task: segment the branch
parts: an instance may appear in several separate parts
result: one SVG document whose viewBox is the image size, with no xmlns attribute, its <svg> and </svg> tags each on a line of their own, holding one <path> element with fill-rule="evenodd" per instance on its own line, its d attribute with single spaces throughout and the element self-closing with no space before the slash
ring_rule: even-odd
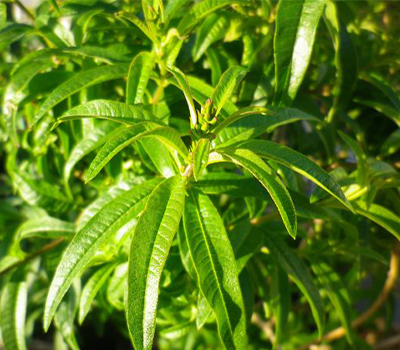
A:
<svg viewBox="0 0 400 350">
<path fill-rule="evenodd" d="M 64 238 L 60 238 L 60 239 L 54 241 L 44 246 L 43 247 L 43 248 L 38 251 L 27 256 L 26 258 L 11 265 L 2 271 L 0 271 L 0 277 L 5 274 L 17 267 L 22 265 L 35 258 L 41 255 L 42 255 L 58 246 L 60 243 L 64 242 Z"/>
</svg>

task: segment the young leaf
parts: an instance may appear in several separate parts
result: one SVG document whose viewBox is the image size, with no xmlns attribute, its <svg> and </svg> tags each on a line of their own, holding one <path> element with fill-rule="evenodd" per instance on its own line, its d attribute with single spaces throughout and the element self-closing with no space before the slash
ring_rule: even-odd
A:
<svg viewBox="0 0 400 350">
<path fill-rule="evenodd" d="M 47 330 L 58 306 L 75 278 L 79 276 L 90 262 L 99 247 L 104 243 L 112 239 L 115 233 L 122 227 L 134 219 L 142 211 L 147 197 L 159 182 L 159 179 L 154 179 L 125 192 L 118 196 L 101 209 L 97 214 L 93 216 L 81 230 L 76 234 L 68 247 L 65 251 L 58 266 L 49 289 L 44 312 L 44 329 Z"/>
<path fill-rule="evenodd" d="M 134 346 L 136 350 L 151 350 L 152 346 L 156 323 L 156 316 L 160 278 L 175 234 L 178 229 L 184 205 L 186 178 L 177 176 L 165 180 L 156 187 L 149 197 L 145 208 L 137 224 L 131 244 L 128 273 L 128 289 L 126 303 L 126 312 L 128 327 Z"/>
<path fill-rule="evenodd" d="M 129 68 L 127 84 L 126 91 L 126 102 L 129 104 L 136 104 L 143 103 L 143 99 L 150 76 L 154 68 L 155 64 L 155 57 L 153 53 L 145 52 L 141 52 L 133 59 L 131 64 Z"/>
<path fill-rule="evenodd" d="M 172 73 L 176 80 L 179 87 L 182 91 L 183 92 L 189 108 L 191 125 L 192 127 L 196 125 L 197 123 L 197 115 L 192 95 L 190 89 L 189 84 L 186 77 L 183 73 L 182 71 L 175 67 L 170 66 L 166 68 Z"/>
<path fill-rule="evenodd" d="M 106 66 L 102 66 L 94 68 L 78 73 L 70 79 L 58 86 L 47 98 L 43 103 L 38 113 L 32 121 L 32 126 L 36 123 L 53 107 L 63 100 L 75 93 L 87 87 L 103 82 L 123 77 L 126 73 L 128 68 L 127 64 L 115 64 L 117 65 Z"/>
<path fill-rule="evenodd" d="M 59 123 L 77 119 L 88 118 L 104 119 L 120 123 L 133 125 L 141 121 L 151 119 L 150 114 L 142 108 L 138 106 L 134 106 L 120 102 L 108 100 L 103 100 L 94 100 L 72 108 L 66 112 L 60 117 L 57 120 L 57 124 Z"/>
<path fill-rule="evenodd" d="M 233 66 L 228 69 L 221 77 L 211 96 L 211 100 L 213 101 L 213 107 L 217 109 L 215 115 L 217 116 L 227 100 L 230 98 L 235 89 L 247 73 L 247 69 L 243 68 L 239 66 Z"/>
<path fill-rule="evenodd" d="M 328 0 L 327 3 L 324 19 L 330 33 L 335 49 L 335 63 L 337 71 L 337 77 L 335 90 L 337 91 L 334 98 L 333 105 L 328 115 L 328 121 L 332 121 L 338 110 L 345 108 L 347 104 L 351 101 L 352 94 L 357 81 L 358 69 L 358 58 L 357 51 L 345 26 L 340 20 L 337 5 L 332 0 Z"/>
<path fill-rule="evenodd" d="M 237 0 L 203 0 L 194 4 L 192 7 L 181 20 L 177 28 L 181 36 L 185 35 L 198 23 L 205 17 L 217 10 L 237 2 Z"/>
<path fill-rule="evenodd" d="M 200 289 L 215 313 L 220 337 L 226 349 L 245 349 L 247 341 L 244 305 L 239 283 L 234 254 L 220 215 L 208 197 L 194 190 L 190 190 L 184 212 L 184 227 L 190 253 L 198 278 Z"/>
<path fill-rule="evenodd" d="M 79 313 L 78 320 L 81 325 L 84 320 L 90 309 L 92 303 L 96 295 L 107 280 L 109 276 L 116 266 L 116 263 L 110 263 L 106 264 L 97 270 L 89 279 L 86 283 L 82 291 L 79 307 Z"/>
<path fill-rule="evenodd" d="M 26 350 L 25 337 L 25 319 L 27 304 L 27 283 L 19 281 L 16 281 L 13 275 L 11 280 L 7 282 L 2 292 L 1 298 L 0 319 L 0 325 L 2 333 L 2 338 L 5 350 Z"/>
<path fill-rule="evenodd" d="M 276 78 L 274 101 L 276 105 L 283 105 L 288 106 L 292 103 L 303 80 L 310 61 L 312 51 L 318 24 L 324 8 L 326 0 L 310 0 L 288 1 L 281 0 L 279 3 L 276 18 L 276 26 L 274 40 L 275 80 Z"/>
<path fill-rule="evenodd" d="M 229 21 L 227 15 L 220 15 L 213 13 L 203 23 L 199 31 L 196 36 L 196 41 L 193 50 L 193 58 L 194 62 L 198 61 L 200 58 L 206 51 L 210 45 L 219 40 L 223 38 L 229 26 Z"/>
<path fill-rule="evenodd" d="M 266 108 L 262 107 L 246 107 L 235 112 L 219 124 L 213 131 L 217 136 L 213 143 L 217 147 L 227 147 L 243 141 L 255 138 L 264 133 L 270 133 L 280 126 L 295 122 L 301 120 L 317 123 L 321 123 L 321 120 L 309 114 L 293 108 L 282 108 L 270 107 Z"/>
<path fill-rule="evenodd" d="M 351 206 L 345 197 L 338 183 L 327 173 L 315 163 L 306 156 L 290 148 L 271 141 L 261 140 L 251 140 L 240 145 L 241 148 L 249 150 L 259 155 L 259 156 L 267 158 L 282 164 L 304 176 L 325 190 L 338 200 L 344 205 L 352 210 Z"/>
<path fill-rule="evenodd" d="M 288 191 L 281 181 L 278 176 L 264 161 L 251 151 L 247 149 L 237 149 L 233 150 L 227 149 L 223 152 L 237 164 L 243 167 L 253 175 L 267 190 L 274 202 L 281 216 L 283 222 L 289 234 L 294 238 L 296 237 L 297 227 L 297 223 L 295 209 L 293 202 Z"/>
<path fill-rule="evenodd" d="M 264 231 L 264 237 L 265 243 L 274 259 L 276 259 L 279 264 L 290 276 L 305 296 L 310 304 L 311 310 L 319 331 L 322 336 L 324 324 L 324 308 L 322 300 L 318 291 L 310 275 L 306 266 L 302 260 L 298 258 L 284 241 L 283 237 L 279 234 L 268 231 Z"/>
<path fill-rule="evenodd" d="M 197 143 L 194 150 L 193 151 L 193 176 L 197 182 L 199 178 L 203 171 L 206 167 L 208 163 L 208 159 L 210 148 L 210 140 L 208 139 L 200 139 Z"/>
</svg>

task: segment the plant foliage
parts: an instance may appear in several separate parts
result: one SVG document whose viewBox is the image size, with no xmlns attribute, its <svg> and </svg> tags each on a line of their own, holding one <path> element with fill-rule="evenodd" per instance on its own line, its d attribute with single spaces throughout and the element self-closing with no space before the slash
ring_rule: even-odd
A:
<svg viewBox="0 0 400 350">
<path fill-rule="evenodd" d="M 42 0 L 33 8 L 24 0 L 6 0 L 0 3 L 0 96 L 1 100 L 0 139 L 1 175 L 0 236 L 0 331 L 5 350 L 26 350 L 35 339 L 51 339 L 55 350 L 96 348 L 94 341 L 113 339 L 108 349 L 133 346 L 134 350 L 269 349 L 306 349 L 312 344 L 335 341 L 334 349 L 367 349 L 374 345 L 360 328 L 383 337 L 391 332 L 390 293 L 396 283 L 400 234 L 399 157 L 400 146 L 399 49 L 399 5 L 375 1 L 289 0 L 173 0 L 111 1 Z M 380 316 L 387 320 L 383 327 L 371 322 Z"/>
</svg>

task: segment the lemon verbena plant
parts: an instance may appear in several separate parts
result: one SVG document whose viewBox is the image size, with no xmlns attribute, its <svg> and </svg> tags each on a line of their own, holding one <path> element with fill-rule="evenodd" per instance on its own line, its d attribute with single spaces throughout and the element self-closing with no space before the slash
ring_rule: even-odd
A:
<svg viewBox="0 0 400 350">
<path fill-rule="evenodd" d="M 0 338 L 5 350 L 39 349 L 38 344 L 57 350 L 95 349 L 186 350 L 306 349 L 327 342 L 335 349 L 368 349 L 393 333 L 393 293 L 397 284 L 400 209 L 398 161 L 400 145 L 399 53 L 399 7 L 395 2 L 311 0 L 165 0 L 119 1 L 107 0 L 1 0 L 0 5 L 1 186 L 0 223 Z"/>
</svg>

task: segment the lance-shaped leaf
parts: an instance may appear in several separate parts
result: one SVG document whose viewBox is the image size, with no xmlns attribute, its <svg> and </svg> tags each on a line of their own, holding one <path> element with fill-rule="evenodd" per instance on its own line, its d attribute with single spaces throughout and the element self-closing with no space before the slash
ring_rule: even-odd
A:
<svg viewBox="0 0 400 350">
<path fill-rule="evenodd" d="M 123 193 L 115 198 L 94 215 L 87 223 L 74 237 L 70 244 L 65 251 L 57 268 L 50 286 L 45 306 L 44 315 L 44 329 L 47 330 L 58 306 L 75 278 L 79 276 L 90 262 L 98 249 L 102 244 L 112 239 L 115 234 L 119 229 L 132 220 L 142 211 L 147 197 L 159 182 L 159 179 L 154 179 Z"/>
<path fill-rule="evenodd" d="M 329 264 L 321 261 L 312 261 L 311 267 L 320 282 L 322 287 L 326 290 L 327 294 L 333 305 L 342 324 L 346 331 L 346 335 L 349 342 L 352 343 L 352 339 L 350 334 L 351 324 L 351 306 L 350 297 L 347 290 L 340 277 L 332 268 Z"/>
<path fill-rule="evenodd" d="M 91 164 L 88 171 L 86 182 L 88 182 L 94 178 L 113 157 L 123 149 L 134 142 L 144 138 L 151 137 L 159 140 L 168 147 L 179 153 L 184 159 L 187 157 L 188 151 L 179 135 L 174 129 L 167 127 L 159 127 L 159 125 L 151 122 L 144 122 L 132 126 L 123 130 L 110 139 L 101 149 Z"/>
<path fill-rule="evenodd" d="M 294 238 L 296 237 L 297 227 L 297 222 L 294 204 L 288 191 L 278 176 L 264 161 L 251 151 L 247 149 L 225 149 L 224 153 L 237 164 L 243 167 L 253 175 L 267 190 L 275 204 L 281 216 L 283 222 L 289 234 Z"/>
<path fill-rule="evenodd" d="M 97 270 L 89 279 L 86 283 L 82 291 L 80 299 L 78 320 L 81 325 L 84 320 L 90 309 L 92 303 L 97 294 L 106 281 L 111 273 L 116 267 L 117 263 L 110 263 L 106 264 Z"/>
<path fill-rule="evenodd" d="M 190 190 L 184 213 L 184 228 L 190 253 L 197 276 L 200 289 L 215 313 L 217 320 L 219 335 L 226 349 L 245 349 L 247 344 L 245 315 L 243 299 L 239 283 L 234 253 L 220 215 L 208 196 L 194 190 Z"/>
<path fill-rule="evenodd" d="M 274 101 L 276 105 L 290 105 L 294 99 L 303 79 L 309 64 L 318 24 L 324 8 L 326 0 L 310 0 L 288 1 L 281 0 L 279 3 L 276 18 L 276 26 L 274 40 L 274 50 L 275 72 L 276 83 Z"/>
<path fill-rule="evenodd" d="M 262 107 L 246 107 L 235 112 L 219 124 L 213 131 L 217 136 L 213 143 L 217 147 L 226 147 L 258 136 L 264 133 L 269 133 L 275 130 L 277 127 L 298 121 L 303 120 L 315 123 L 321 123 L 321 120 L 309 114 L 294 108 L 282 108 L 270 107 L 266 108 Z"/>
<path fill-rule="evenodd" d="M 136 226 L 131 245 L 128 273 L 128 288 L 126 312 L 128 327 L 135 350 L 151 350 L 152 346 L 156 323 L 156 312 L 157 308 L 160 278 L 175 234 L 178 229 L 184 205 L 186 178 L 178 175 L 165 180 L 156 187 L 149 197 L 145 208 Z"/>
<path fill-rule="evenodd" d="M 357 181 L 360 186 L 365 186 L 367 183 L 369 169 L 368 166 L 368 160 L 366 155 L 361 147 L 357 142 L 347 135 L 340 131 L 337 131 L 342 139 L 353 151 L 356 157 L 357 163 Z"/>
<path fill-rule="evenodd" d="M 285 242 L 282 235 L 273 232 L 265 231 L 264 234 L 264 241 L 270 252 L 273 257 L 279 264 L 290 276 L 305 296 L 310 305 L 313 316 L 318 328 L 320 336 L 323 332 L 324 322 L 324 306 L 321 297 L 305 264 L 291 249 Z"/>
<path fill-rule="evenodd" d="M 196 125 L 197 123 L 197 115 L 193 99 L 187 79 L 183 72 L 177 68 L 172 66 L 167 67 L 167 69 L 172 73 L 175 78 L 177 82 L 177 84 L 184 94 L 185 98 L 187 102 L 190 113 L 190 117 L 191 125 L 192 127 Z"/>
<path fill-rule="evenodd" d="M 368 206 L 366 202 L 361 201 L 357 201 L 357 203 L 354 203 L 355 212 L 364 216 L 382 227 L 392 234 L 395 237 L 400 241 L 400 217 L 388 209 L 380 205 L 373 203 Z"/>
<path fill-rule="evenodd" d="M 216 108 L 216 115 L 218 115 L 220 111 L 226 102 L 231 96 L 235 89 L 247 73 L 247 69 L 243 68 L 239 66 L 234 66 L 227 69 L 221 77 L 211 96 L 211 100 L 213 101 L 213 107 Z"/>
<path fill-rule="evenodd" d="M 208 139 L 200 139 L 196 144 L 196 145 L 192 153 L 193 159 L 193 174 L 196 181 L 198 181 L 199 178 L 203 171 L 206 167 L 208 163 L 208 160 L 210 148 L 210 140 Z"/>
<path fill-rule="evenodd" d="M 203 193 L 211 195 L 220 195 L 224 193 L 234 197 L 257 196 L 267 200 L 268 196 L 259 182 L 254 178 L 250 176 L 245 176 L 233 173 L 221 172 L 211 172 L 213 173 L 204 174 L 200 180 L 192 185 L 197 188 Z M 247 188 L 245 193 L 242 188 Z"/>
<path fill-rule="evenodd" d="M 19 281 L 12 276 L 11 281 L 7 282 L 2 292 L 0 314 L 1 314 L 0 321 L 0 325 L 2 333 L 2 338 L 5 350 L 26 350 L 25 337 L 25 319 L 27 303 L 27 283 Z"/>
<path fill-rule="evenodd" d="M 179 24 L 177 28 L 181 36 L 185 35 L 198 23 L 204 18 L 219 9 L 228 6 L 238 1 L 236 0 L 204 0 L 196 3 L 191 8 L 182 19 Z"/>
<path fill-rule="evenodd" d="M 205 53 L 209 46 L 215 42 L 223 38 L 229 26 L 229 21 L 228 16 L 214 13 L 205 20 L 196 36 L 196 41 L 193 50 L 194 55 L 193 59 L 195 62 L 199 60 L 201 56 Z"/>
<path fill-rule="evenodd" d="M 64 166 L 64 181 L 67 185 L 72 171 L 76 164 L 87 155 L 101 146 L 116 134 L 120 133 L 123 127 L 119 128 L 115 128 L 115 125 L 106 123 L 98 126 L 92 131 L 88 133 L 75 145 L 70 154 L 67 161 Z"/>
<path fill-rule="evenodd" d="M 50 109 L 71 95 L 83 89 L 98 83 L 123 77 L 127 73 L 128 67 L 126 64 L 116 64 L 118 65 L 102 66 L 94 68 L 78 73 L 70 79 L 58 86 L 47 98 L 43 103 L 38 113 L 33 119 L 32 124 L 34 124 L 40 120 Z"/>
<path fill-rule="evenodd" d="M 12 175 L 13 182 L 21 197 L 24 200 L 29 204 L 34 206 L 38 206 L 51 212 L 66 212 L 72 205 L 69 199 L 60 191 L 58 187 L 42 180 L 40 181 L 32 179 L 25 174 L 20 174 L 15 171 Z"/>
<path fill-rule="evenodd" d="M 276 320 L 275 331 L 275 336 L 274 349 L 281 342 L 284 336 L 286 330 L 287 322 L 290 310 L 291 297 L 289 280 L 286 272 L 285 272 L 276 264 L 272 269 L 270 279 L 270 301 L 272 310 Z"/>
<path fill-rule="evenodd" d="M 137 106 L 133 106 L 128 104 L 116 101 L 106 100 L 98 99 L 100 100 L 94 100 L 72 108 L 66 112 L 60 117 L 57 120 L 57 124 L 68 121 L 73 120 L 87 118 L 103 119 L 113 121 L 120 123 L 133 125 L 141 121 L 151 119 L 150 114 L 141 107 Z"/>
<path fill-rule="evenodd" d="M 73 223 L 61 220 L 56 218 L 50 217 L 40 217 L 31 219 L 23 223 L 19 228 L 17 232 L 17 241 L 24 239 L 35 237 L 45 238 L 52 239 L 63 237 L 72 237 L 75 233 L 75 226 Z"/>
<path fill-rule="evenodd" d="M 155 57 L 153 53 L 145 52 L 141 52 L 133 59 L 129 69 L 126 91 L 126 102 L 129 104 L 134 104 L 143 103 L 143 99 L 150 76 L 154 68 L 155 64 Z"/>
<path fill-rule="evenodd" d="M 259 155 L 259 156 L 267 158 L 282 164 L 304 176 L 329 193 L 344 205 L 352 210 L 351 206 L 345 197 L 338 183 L 327 173 L 314 162 L 312 161 L 306 156 L 290 148 L 271 141 L 261 140 L 251 140 L 240 145 L 241 148 L 247 149 Z"/>
<path fill-rule="evenodd" d="M 335 63 L 337 71 L 337 77 L 335 89 L 336 91 L 332 107 L 328 115 L 328 120 L 332 120 L 337 111 L 346 107 L 346 106 L 351 100 L 352 94 L 357 81 L 358 69 L 358 60 L 357 51 L 348 32 L 347 31 L 345 25 L 341 22 L 337 6 L 334 2 L 329 0 L 327 3 L 324 19 L 330 33 L 335 49 Z"/>
</svg>

